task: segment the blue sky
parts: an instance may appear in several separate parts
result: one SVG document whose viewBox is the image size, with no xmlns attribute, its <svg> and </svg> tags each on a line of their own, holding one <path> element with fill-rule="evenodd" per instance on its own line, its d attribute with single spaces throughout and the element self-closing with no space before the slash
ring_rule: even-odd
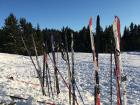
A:
<svg viewBox="0 0 140 105">
<path fill-rule="evenodd" d="M 87 26 L 90 16 L 94 17 L 93 18 L 93 27 L 95 32 L 96 18 L 98 14 L 100 15 L 101 25 L 104 28 L 109 25 L 112 24 L 115 14 L 116 15 L 120 18 L 122 30 L 126 24 L 128 27 L 131 21 L 137 24 L 140 24 L 140 0 L 0 0 L 0 27 L 4 24 L 4 20 L 10 13 L 14 13 L 14 14 L 17 18 L 24 17 L 34 25 L 35 27 L 38 23 L 42 29 L 43 28 L 47 27 L 48 28 L 53 28 L 60 29 L 64 26 L 68 26 L 74 30 L 78 30 L 82 29 L 83 26 Z"/>
</svg>

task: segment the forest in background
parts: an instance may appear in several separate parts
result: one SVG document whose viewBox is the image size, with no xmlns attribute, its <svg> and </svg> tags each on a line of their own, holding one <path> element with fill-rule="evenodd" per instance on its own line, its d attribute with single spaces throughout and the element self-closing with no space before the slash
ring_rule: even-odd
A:
<svg viewBox="0 0 140 105">
<path fill-rule="evenodd" d="M 35 55 L 35 53 L 32 39 L 32 35 L 34 37 L 37 49 L 39 55 L 43 54 L 43 44 L 46 40 L 47 41 L 48 51 L 51 52 L 51 35 L 54 35 L 55 45 L 55 50 L 60 52 L 63 46 L 63 43 L 65 40 L 64 36 L 66 35 L 67 36 L 68 46 L 69 51 L 70 51 L 71 39 L 71 33 L 73 33 L 74 37 L 74 51 L 77 52 L 91 52 L 90 35 L 89 30 L 89 26 L 85 27 L 85 26 L 80 30 L 79 31 L 75 31 L 72 29 L 68 27 L 64 27 L 63 26 L 61 30 L 53 29 L 44 28 L 46 29 L 40 29 L 40 27 L 38 23 L 36 27 L 33 26 L 31 22 L 29 22 L 24 18 L 17 19 L 15 15 L 11 14 L 5 19 L 4 24 L 0 29 L 0 52 L 5 53 L 19 54 L 24 55 L 28 55 L 26 50 L 21 39 L 22 35 L 24 39 L 28 49 L 30 50 L 31 54 L 31 55 Z M 108 53 L 113 50 L 112 49 L 113 43 L 113 33 L 112 25 L 107 26 L 104 30 L 100 24 L 100 17 L 98 14 L 96 22 L 96 29 L 94 33 L 96 49 L 98 53 Z M 124 30 L 121 36 L 121 50 L 124 51 L 140 51 L 140 26 L 139 24 L 135 24 L 131 21 L 130 26 L 125 26 Z"/>
</svg>

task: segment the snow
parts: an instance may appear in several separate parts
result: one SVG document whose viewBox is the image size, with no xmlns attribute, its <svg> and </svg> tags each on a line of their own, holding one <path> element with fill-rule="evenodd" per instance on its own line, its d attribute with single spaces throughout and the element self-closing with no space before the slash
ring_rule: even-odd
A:
<svg viewBox="0 0 140 105">
<path fill-rule="evenodd" d="M 57 105 L 68 105 L 68 90 L 63 81 L 61 77 L 59 76 L 60 89 L 60 93 L 57 97 L 56 92 L 55 92 L 54 97 L 45 96 L 42 95 L 41 89 L 37 75 L 33 65 L 31 62 L 30 58 L 27 56 L 18 55 L 10 54 L 0 53 L 0 103 L 4 103 L 8 104 L 12 103 L 16 103 L 16 105 L 45 105 L 48 103 L 54 103 Z M 76 83 L 79 89 L 85 104 L 86 105 L 94 105 L 94 68 L 92 58 L 92 54 L 90 53 L 75 53 L 75 73 Z M 124 72 L 127 76 L 127 93 L 128 105 L 139 105 L 140 103 L 140 52 L 125 52 L 121 54 L 122 60 L 122 64 Z M 99 66 L 100 70 L 99 73 L 100 81 L 100 85 L 101 101 L 103 105 L 109 105 L 110 103 L 110 54 L 100 54 L 99 57 Z M 66 62 L 61 59 L 61 55 L 62 54 L 58 53 L 57 65 L 59 70 L 62 74 L 65 80 L 68 82 L 68 78 L 67 67 Z M 113 78 L 113 105 L 117 104 L 116 103 L 116 81 L 114 76 Z M 53 69 L 52 63 L 50 59 L 48 59 L 48 62 L 51 73 L 51 78 L 53 86 L 54 85 L 53 78 L 54 78 Z M 77 91 L 76 90 L 76 94 L 79 105 L 83 105 L 79 95 Z M 42 65 L 42 56 L 39 56 L 40 65 Z M 24 99 L 22 99 L 10 98 L 14 96 Z M 33 58 L 36 64 L 36 62 L 35 57 L 33 57 Z M 56 91 L 55 90 L 53 87 L 53 91 Z M 47 93 L 47 89 L 45 88 L 45 89 Z"/>
</svg>

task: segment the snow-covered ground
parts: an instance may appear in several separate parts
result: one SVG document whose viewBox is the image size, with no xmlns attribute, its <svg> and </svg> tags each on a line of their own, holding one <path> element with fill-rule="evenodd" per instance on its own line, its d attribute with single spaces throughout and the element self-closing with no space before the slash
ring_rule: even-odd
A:
<svg viewBox="0 0 140 105">
<path fill-rule="evenodd" d="M 7 104 L 16 102 L 17 105 L 45 105 L 48 103 L 54 103 L 57 105 L 68 105 L 68 90 L 65 85 L 60 76 L 59 77 L 60 89 L 60 93 L 58 96 L 54 94 L 54 97 L 45 96 L 42 95 L 41 89 L 39 85 L 39 81 L 37 77 L 36 72 L 32 63 L 29 57 L 25 56 L 9 54 L 0 53 L 0 103 L 7 103 Z M 92 58 L 92 54 L 88 53 L 75 53 L 75 74 L 76 82 L 81 93 L 84 101 L 85 105 L 94 105 L 94 68 Z M 124 72 L 125 73 L 126 73 L 128 78 L 127 81 L 127 91 L 128 105 L 140 105 L 140 52 L 126 52 L 121 54 L 122 58 L 122 64 Z M 110 103 L 110 55 L 108 54 L 100 54 L 99 57 L 99 64 L 100 70 L 99 74 L 100 78 L 100 85 L 101 101 L 103 105 L 109 105 Z M 65 80 L 68 81 L 67 70 L 67 66 L 65 62 L 61 59 L 61 55 L 59 52 L 57 63 L 59 71 L 61 72 L 64 77 Z M 113 105 L 116 105 L 116 82 L 114 78 L 113 81 Z M 51 79 L 53 83 L 54 74 L 52 73 L 54 72 L 51 60 L 49 58 L 48 62 L 51 73 Z M 79 105 L 83 105 L 79 95 L 77 91 L 76 90 L 76 94 Z M 41 66 L 42 64 L 42 56 L 40 56 L 39 59 Z M 13 96 L 20 97 L 18 98 L 23 98 L 25 99 L 21 99 L 13 98 Z M 55 91 L 54 87 L 52 91 Z M 33 57 L 34 59 L 35 61 L 35 57 Z"/>
</svg>

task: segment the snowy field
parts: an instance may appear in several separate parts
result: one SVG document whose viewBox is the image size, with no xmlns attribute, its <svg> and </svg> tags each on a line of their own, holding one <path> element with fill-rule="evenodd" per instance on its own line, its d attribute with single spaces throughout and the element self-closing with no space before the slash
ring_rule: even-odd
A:
<svg viewBox="0 0 140 105">
<path fill-rule="evenodd" d="M 68 105 L 68 90 L 62 80 L 60 76 L 59 75 L 60 90 L 60 94 L 53 97 L 43 96 L 41 92 L 41 90 L 34 66 L 33 66 L 29 57 L 25 56 L 9 54 L 0 53 L 0 104 L 4 103 L 8 104 L 12 103 L 16 103 L 16 105 L 50 105 L 46 103 L 54 103 L 57 105 Z M 92 60 L 92 54 L 88 53 L 75 53 L 75 74 L 76 82 L 81 93 L 84 101 L 85 105 L 94 105 L 94 68 Z M 124 52 L 126 53 L 122 53 L 122 63 L 124 71 L 128 77 L 127 82 L 127 91 L 128 105 L 140 105 L 140 52 Z M 100 79 L 101 104 L 105 105 L 109 105 L 110 103 L 110 55 L 108 54 L 100 54 L 99 57 L 99 63 L 100 71 L 99 73 Z M 60 54 L 58 54 L 57 64 L 59 70 L 63 75 L 66 81 L 68 81 L 67 74 L 67 67 L 65 61 L 62 60 Z M 114 78 L 113 79 L 113 105 L 116 105 L 116 82 Z M 54 74 L 53 73 L 53 68 L 51 60 L 49 58 L 48 64 L 49 62 L 49 66 L 51 73 L 51 79 L 53 83 Z M 79 95 L 77 91 L 76 90 L 76 94 L 79 105 L 83 105 Z M 40 56 L 39 59 L 40 61 L 40 65 L 42 65 L 42 56 Z M 55 91 L 54 87 L 52 91 Z M 35 61 L 35 56 L 34 59 Z"/>
</svg>

